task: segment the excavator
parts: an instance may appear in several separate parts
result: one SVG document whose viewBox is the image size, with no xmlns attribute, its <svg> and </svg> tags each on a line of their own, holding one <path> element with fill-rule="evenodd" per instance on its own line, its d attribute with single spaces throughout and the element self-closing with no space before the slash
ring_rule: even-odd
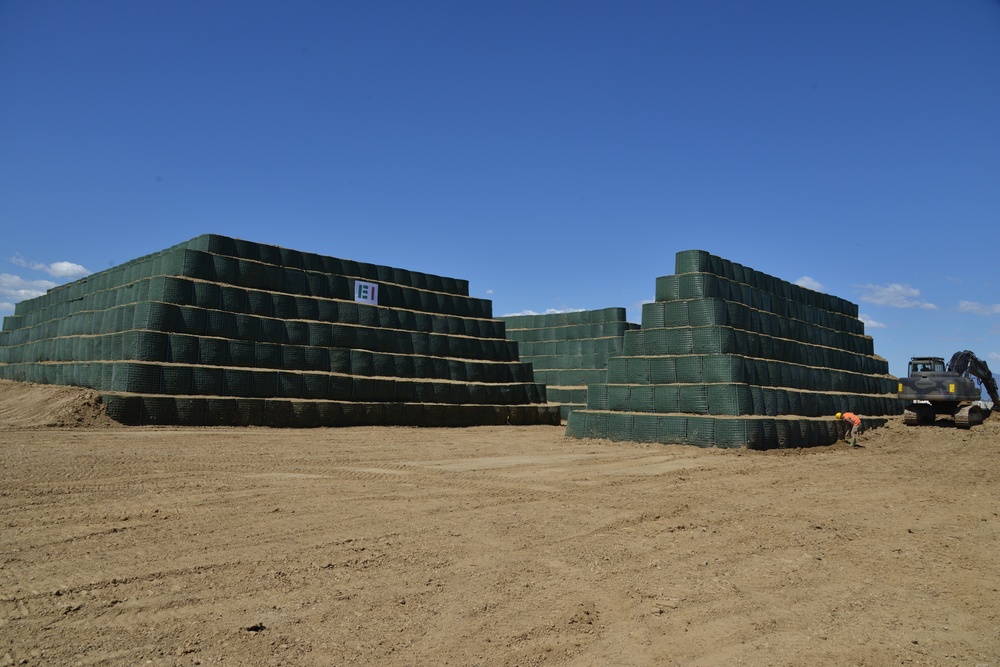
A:
<svg viewBox="0 0 1000 667">
<path fill-rule="evenodd" d="M 904 425 L 932 424 L 938 415 L 948 415 L 952 417 L 957 428 L 967 429 L 979 424 L 990 414 L 990 410 L 983 407 L 981 399 L 984 387 L 995 407 L 1000 405 L 1000 394 L 997 383 L 986 363 L 969 350 L 954 353 L 946 367 L 942 357 L 912 357 L 908 366 L 908 377 L 899 379 L 898 390 L 899 399 L 910 402 L 904 407 L 903 418 Z"/>
</svg>

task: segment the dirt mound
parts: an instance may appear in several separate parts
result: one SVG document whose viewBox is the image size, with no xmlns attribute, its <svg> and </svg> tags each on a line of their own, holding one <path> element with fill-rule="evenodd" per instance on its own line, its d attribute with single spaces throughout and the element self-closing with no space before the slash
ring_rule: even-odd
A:
<svg viewBox="0 0 1000 667">
<path fill-rule="evenodd" d="M 34 428 L 47 427 L 62 428 L 71 427 L 108 428 L 122 426 L 108 416 L 98 393 L 88 388 L 38 384 L 0 380 L 0 428 Z"/>
</svg>

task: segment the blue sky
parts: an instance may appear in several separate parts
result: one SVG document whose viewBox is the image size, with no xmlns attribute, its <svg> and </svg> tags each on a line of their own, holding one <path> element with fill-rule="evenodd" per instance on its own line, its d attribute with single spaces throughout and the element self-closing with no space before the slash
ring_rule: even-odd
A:
<svg viewBox="0 0 1000 667">
<path fill-rule="evenodd" d="M 608 1 L 311 2 L 166 0 L 77 2 L 0 0 L 0 315 L 13 313 L 13 303 L 56 285 L 210 231 L 325 254 L 468 279 L 472 295 L 493 299 L 494 314 L 623 306 L 639 322 L 642 302 L 654 298 L 655 277 L 673 273 L 676 251 L 696 248 L 857 302 L 877 351 L 899 375 L 910 355 L 943 355 L 968 348 L 1000 367 L 1000 2 L 983 0 Z"/>
</svg>

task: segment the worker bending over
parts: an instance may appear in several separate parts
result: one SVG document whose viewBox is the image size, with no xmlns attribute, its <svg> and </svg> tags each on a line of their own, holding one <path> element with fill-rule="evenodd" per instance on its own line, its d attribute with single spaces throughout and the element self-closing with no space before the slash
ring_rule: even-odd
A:
<svg viewBox="0 0 1000 667">
<path fill-rule="evenodd" d="M 849 436 L 850 438 L 850 447 L 858 447 L 856 440 L 858 434 L 861 430 L 861 419 L 853 413 L 849 412 L 842 413 L 838 412 L 835 417 L 838 419 L 842 419 L 851 425 Z"/>
</svg>

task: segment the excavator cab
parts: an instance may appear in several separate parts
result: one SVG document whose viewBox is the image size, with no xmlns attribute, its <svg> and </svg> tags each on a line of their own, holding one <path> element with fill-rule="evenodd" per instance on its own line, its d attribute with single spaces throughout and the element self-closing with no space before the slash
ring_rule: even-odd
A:
<svg viewBox="0 0 1000 667">
<path fill-rule="evenodd" d="M 908 375 L 917 375 L 925 373 L 942 373 L 946 370 L 943 358 L 931 357 L 925 358 L 912 358 L 909 363 Z"/>
</svg>

